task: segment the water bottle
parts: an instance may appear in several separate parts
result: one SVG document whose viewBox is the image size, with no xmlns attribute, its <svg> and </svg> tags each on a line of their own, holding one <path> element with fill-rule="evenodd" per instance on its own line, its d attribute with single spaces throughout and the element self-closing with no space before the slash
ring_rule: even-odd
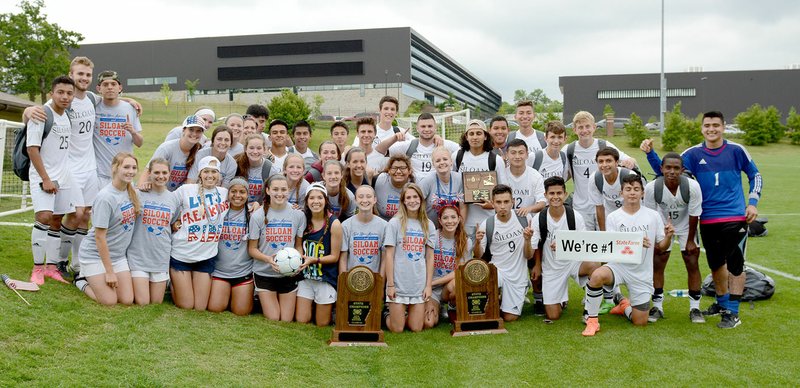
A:
<svg viewBox="0 0 800 388">
<path fill-rule="evenodd" d="M 673 297 L 689 297 L 689 290 L 687 289 L 673 289 L 668 292 L 669 295 Z"/>
</svg>

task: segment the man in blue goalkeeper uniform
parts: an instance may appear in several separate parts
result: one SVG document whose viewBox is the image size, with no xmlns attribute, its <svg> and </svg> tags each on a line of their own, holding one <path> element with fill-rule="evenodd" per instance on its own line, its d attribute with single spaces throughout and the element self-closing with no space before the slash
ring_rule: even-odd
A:
<svg viewBox="0 0 800 388">
<path fill-rule="evenodd" d="M 744 264 L 748 224 L 758 216 L 757 206 L 762 190 L 762 177 L 750 155 L 743 146 L 723 139 L 725 124 L 722 113 L 715 111 L 703 114 L 701 130 L 705 141 L 684 151 L 682 157 L 685 169 L 693 174 L 700 185 L 702 193 L 702 214 L 700 218 L 700 230 L 709 266 L 711 270 L 716 289 L 716 301 L 703 315 L 723 315 L 718 327 L 725 329 L 734 328 L 740 324 L 739 314 L 739 305 L 745 284 Z M 749 196 L 745 200 L 741 180 L 742 171 L 747 175 L 749 182 Z"/>
</svg>

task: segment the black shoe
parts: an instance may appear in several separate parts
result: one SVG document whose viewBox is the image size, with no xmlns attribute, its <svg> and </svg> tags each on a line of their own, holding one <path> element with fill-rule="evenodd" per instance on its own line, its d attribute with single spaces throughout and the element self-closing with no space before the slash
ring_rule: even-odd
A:
<svg viewBox="0 0 800 388">
<path fill-rule="evenodd" d="M 65 280 L 70 281 L 74 280 L 74 276 L 73 275 L 69 270 L 68 262 L 66 261 L 62 261 L 64 262 L 58 262 L 56 265 L 58 270 L 61 275 Z"/>
<path fill-rule="evenodd" d="M 660 319 L 664 318 L 664 315 L 662 310 L 655 306 L 650 309 L 648 318 L 648 322 L 650 323 L 654 323 L 658 321 Z"/>
<path fill-rule="evenodd" d="M 741 321 L 738 316 L 738 314 L 734 314 L 727 310 L 721 312 L 722 316 L 721 322 L 717 326 L 718 328 L 725 329 L 731 329 L 736 327 L 740 325 Z"/>
<path fill-rule="evenodd" d="M 535 316 L 544 316 L 545 314 L 545 307 L 542 301 L 536 301 L 534 304 L 533 308 L 533 312 Z"/>
<path fill-rule="evenodd" d="M 709 306 L 707 310 L 706 310 L 701 313 L 705 316 L 714 316 L 718 315 L 724 311 L 724 309 L 716 302 L 713 303 L 713 304 Z"/>
</svg>

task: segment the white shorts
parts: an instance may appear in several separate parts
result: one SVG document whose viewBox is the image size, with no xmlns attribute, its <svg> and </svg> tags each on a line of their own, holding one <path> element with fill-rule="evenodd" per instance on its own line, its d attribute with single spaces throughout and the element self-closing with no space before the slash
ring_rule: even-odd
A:
<svg viewBox="0 0 800 388">
<path fill-rule="evenodd" d="M 67 214 L 75 212 L 75 208 L 72 202 L 72 190 L 68 188 L 59 189 L 56 194 L 51 194 L 46 192 L 41 189 L 38 182 L 30 182 L 30 193 L 33 206 L 34 212 L 49 211 L 55 214 Z"/>
<path fill-rule="evenodd" d="M 529 283 L 526 278 L 526 282 L 521 284 L 515 284 L 503 281 L 502 276 L 498 276 L 498 285 L 501 291 L 502 296 L 501 297 L 500 310 L 506 313 L 513 314 L 518 316 L 522 315 L 522 311 L 526 294 L 527 294 Z"/>
<path fill-rule="evenodd" d="M 148 278 L 150 282 L 164 282 L 169 280 L 169 272 L 157 272 L 135 271 L 131 271 L 131 278 Z"/>
<path fill-rule="evenodd" d="M 106 273 L 105 267 L 103 265 L 101 261 L 95 261 L 88 263 L 81 261 L 80 264 L 80 275 L 87 278 L 92 276 L 104 274 Z M 127 259 L 123 258 L 122 259 L 112 260 L 112 268 L 114 273 L 118 273 L 123 272 L 130 271 L 128 264 Z"/>
<path fill-rule="evenodd" d="M 312 300 L 317 304 L 332 304 L 336 302 L 337 296 L 337 291 L 329 283 L 319 280 L 302 279 L 298 284 L 297 293 L 297 297 Z"/>
<path fill-rule="evenodd" d="M 679 242 L 680 250 L 685 251 L 688 240 L 688 232 L 685 234 L 675 234 L 673 237 L 673 241 L 677 240 Z M 695 233 L 695 243 L 699 248 L 700 242 L 698 237 L 700 233 Z M 673 245 L 671 241 L 666 251 L 671 251 Z"/>
<path fill-rule="evenodd" d="M 425 303 L 424 299 L 420 296 L 416 297 L 408 297 L 398 296 L 394 299 L 390 299 L 387 295 L 386 300 L 387 303 L 394 303 L 398 304 L 407 305 L 424 304 Z"/>
<path fill-rule="evenodd" d="M 631 306 L 636 306 L 649 303 L 654 290 L 652 283 L 652 278 L 648 279 L 641 279 L 633 274 L 625 267 L 617 263 L 609 263 L 605 265 L 612 271 L 614 278 L 614 289 L 618 288 L 621 284 L 625 284 L 627 286 L 629 293 L 629 299 Z"/>
<path fill-rule="evenodd" d="M 575 261 L 570 263 L 567 267 L 557 271 L 552 271 L 542 272 L 542 283 L 543 301 L 545 305 L 549 305 L 558 304 L 569 300 L 568 289 L 568 280 L 571 278 L 575 280 L 577 284 L 583 287 L 588 283 L 589 276 L 579 276 L 579 270 L 582 262 Z"/>
<path fill-rule="evenodd" d="M 598 230 L 597 217 L 595 209 L 590 210 L 592 211 L 586 212 L 579 212 L 583 218 L 585 226 L 587 231 L 594 231 Z"/>
<path fill-rule="evenodd" d="M 79 172 L 72 172 L 72 203 L 77 207 L 91 207 L 96 196 L 99 191 L 99 181 L 95 170 Z"/>
</svg>

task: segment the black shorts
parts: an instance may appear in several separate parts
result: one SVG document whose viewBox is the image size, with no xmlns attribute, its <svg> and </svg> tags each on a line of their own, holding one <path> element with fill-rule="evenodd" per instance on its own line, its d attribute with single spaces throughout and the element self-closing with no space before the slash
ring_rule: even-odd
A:
<svg viewBox="0 0 800 388">
<path fill-rule="evenodd" d="M 271 291 L 280 294 L 290 293 L 297 290 L 298 282 L 299 278 L 297 276 L 293 277 L 270 277 L 253 274 L 256 291 Z"/>
<path fill-rule="evenodd" d="M 239 286 L 253 283 L 253 275 L 252 274 L 241 277 L 229 278 L 216 277 L 216 275 L 211 279 L 216 280 L 228 282 L 232 289 Z"/>
<path fill-rule="evenodd" d="M 748 227 L 745 221 L 739 221 L 737 222 L 727 222 L 708 224 L 701 224 L 700 229 L 703 245 L 705 249 L 709 267 L 712 271 L 717 269 L 726 264 L 728 270 L 732 275 L 737 276 L 743 272 L 745 259 L 745 251 L 748 234 L 747 233 Z"/>
<path fill-rule="evenodd" d="M 215 266 L 215 259 L 213 258 L 208 259 L 197 262 L 192 263 L 188 263 L 177 260 L 171 257 L 170 260 L 170 269 L 181 271 L 187 271 L 207 273 L 210 274 L 214 272 Z"/>
</svg>

